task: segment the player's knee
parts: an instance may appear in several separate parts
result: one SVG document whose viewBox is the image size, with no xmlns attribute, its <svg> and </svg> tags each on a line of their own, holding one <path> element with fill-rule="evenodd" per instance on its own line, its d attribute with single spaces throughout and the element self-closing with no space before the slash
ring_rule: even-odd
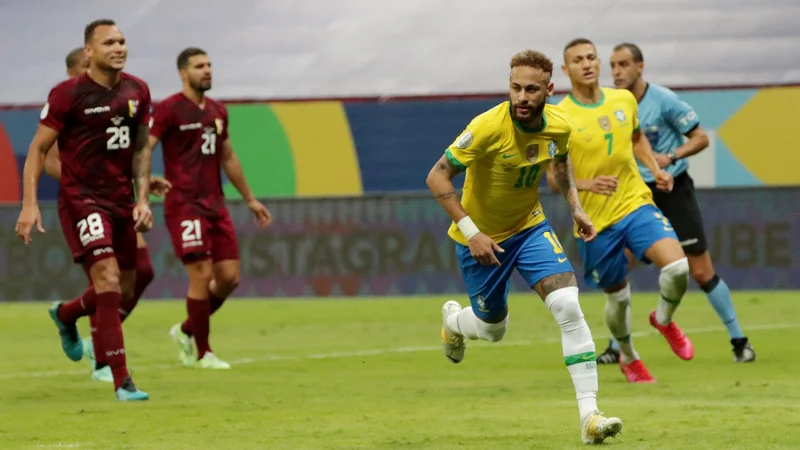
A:
<svg viewBox="0 0 800 450">
<path fill-rule="evenodd" d="M 107 292 L 112 291 L 121 292 L 120 270 L 116 264 L 111 263 L 112 260 L 108 259 L 99 262 L 94 265 L 91 270 L 92 280 L 97 292 Z"/>
<path fill-rule="evenodd" d="M 231 292 L 238 287 L 240 280 L 240 276 L 238 271 L 231 271 L 223 274 L 217 281 L 222 291 Z"/>
<path fill-rule="evenodd" d="M 582 324 L 584 320 L 584 316 L 580 304 L 578 294 L 579 291 L 577 287 L 565 287 L 552 292 L 545 299 L 545 304 L 550 310 L 557 322 L 562 328 L 576 326 Z"/>
<path fill-rule="evenodd" d="M 660 277 L 676 280 L 683 279 L 687 280 L 690 273 L 690 268 L 687 257 L 683 257 L 662 267 Z"/>
<path fill-rule="evenodd" d="M 507 329 L 508 323 L 508 315 L 500 322 L 496 323 L 488 323 L 476 318 L 476 329 L 479 338 L 485 340 L 492 342 L 498 342 L 503 339 Z"/>
<path fill-rule="evenodd" d="M 659 279 L 659 283 L 662 289 L 662 295 L 664 295 L 664 289 L 670 290 L 670 295 L 677 296 L 682 296 L 686 289 L 688 284 L 688 279 L 690 272 L 690 267 L 688 263 L 688 259 L 684 257 L 662 267 Z"/>
</svg>

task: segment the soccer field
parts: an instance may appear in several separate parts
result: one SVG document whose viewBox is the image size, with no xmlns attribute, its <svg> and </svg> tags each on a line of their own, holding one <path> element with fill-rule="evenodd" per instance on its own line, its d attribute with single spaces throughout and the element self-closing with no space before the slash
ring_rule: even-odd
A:
<svg viewBox="0 0 800 450">
<path fill-rule="evenodd" d="M 88 362 L 71 363 L 63 354 L 45 303 L 0 305 L 0 340 L 4 345 L 0 362 L 0 449 L 66 448 L 103 449 L 557 449 L 582 448 L 574 389 L 562 359 L 559 328 L 535 294 L 512 296 L 510 328 L 501 344 L 469 342 L 465 362 L 456 366 L 445 359 L 439 346 L 440 308 L 447 297 L 379 299 L 232 300 L 212 320 L 212 346 L 219 355 L 235 365 L 229 372 L 208 372 L 179 366 L 168 329 L 185 314 L 183 301 L 143 301 L 125 326 L 128 362 L 138 386 L 152 395 L 149 403 L 116 403 L 111 386 L 90 380 Z M 727 334 L 702 294 L 690 293 L 675 317 L 696 345 L 695 359 L 685 363 L 672 354 L 665 340 L 650 327 L 646 317 L 656 302 L 655 294 L 633 294 L 635 344 L 658 383 L 651 385 L 629 385 L 616 366 L 600 366 L 600 409 L 625 421 L 622 436 L 609 442 L 617 449 L 787 449 L 800 447 L 800 383 L 797 378 L 800 303 L 795 292 L 737 292 L 735 299 L 740 319 L 759 356 L 754 364 L 733 364 Z M 600 353 L 605 347 L 608 333 L 603 323 L 603 298 L 597 295 L 583 295 L 583 307 Z M 87 333 L 87 321 L 81 320 L 81 332 Z"/>
</svg>

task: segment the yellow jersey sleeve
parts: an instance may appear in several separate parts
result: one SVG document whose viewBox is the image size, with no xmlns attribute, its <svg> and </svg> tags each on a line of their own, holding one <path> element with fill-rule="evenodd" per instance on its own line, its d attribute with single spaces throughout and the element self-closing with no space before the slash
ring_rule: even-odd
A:
<svg viewBox="0 0 800 450">
<path fill-rule="evenodd" d="M 638 103 L 634 95 L 626 89 L 620 91 L 626 98 L 628 102 L 632 112 L 632 121 L 633 135 L 640 130 L 640 125 L 638 117 Z"/>
<path fill-rule="evenodd" d="M 464 171 L 476 161 L 484 157 L 491 146 L 493 141 L 492 133 L 487 125 L 486 121 L 481 115 L 472 120 L 465 130 L 462 133 L 447 149 L 445 153 L 450 163 Z"/>
</svg>

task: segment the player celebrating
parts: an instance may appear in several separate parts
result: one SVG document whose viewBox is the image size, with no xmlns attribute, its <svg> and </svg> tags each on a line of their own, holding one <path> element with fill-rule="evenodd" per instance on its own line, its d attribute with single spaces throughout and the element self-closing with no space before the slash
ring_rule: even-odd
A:
<svg viewBox="0 0 800 450">
<path fill-rule="evenodd" d="M 124 295 L 119 309 L 120 321 L 123 322 L 133 311 L 145 289 L 154 278 L 154 273 L 148 249 L 142 233 L 137 232 L 137 250 L 135 274 L 135 284 L 132 298 L 126 299 Z M 90 316 L 90 328 L 93 333 L 92 337 L 83 339 L 83 346 L 84 354 L 89 360 L 92 372 L 92 379 L 107 382 L 113 382 L 113 376 L 103 354 L 95 355 L 92 339 L 96 339 L 96 314 Z M 67 75 L 72 78 L 82 75 L 88 70 L 89 62 L 85 55 L 83 46 L 71 51 L 66 57 Z M 61 176 L 61 165 L 57 144 L 47 153 L 44 171 L 53 178 L 59 181 Z M 170 187 L 166 180 L 160 177 L 152 176 L 150 180 L 150 187 L 152 194 L 163 196 Z"/>
<path fill-rule="evenodd" d="M 739 325 L 728 286 L 715 272 L 707 247 L 702 218 L 694 191 L 694 183 L 687 171 L 689 164 L 687 158 L 705 149 L 710 141 L 700 125 L 699 118 L 692 107 L 681 100 L 668 88 L 645 81 L 642 77 L 644 66 L 642 51 L 633 43 L 624 43 L 616 46 L 611 57 L 611 66 L 616 88 L 631 90 L 639 104 L 639 118 L 641 126 L 653 148 L 658 165 L 674 177 L 674 186 L 671 192 L 663 192 L 656 189 L 653 173 L 639 161 L 639 171 L 653 194 L 655 203 L 673 225 L 687 255 L 691 276 L 706 294 L 710 303 L 728 330 L 733 348 L 734 362 L 751 362 L 755 360 L 755 352 Z M 603 355 L 608 362 L 616 362 L 618 354 L 617 342 L 613 342 Z M 683 136 L 689 139 L 683 144 Z"/>
<path fill-rule="evenodd" d="M 564 110 L 545 103 L 554 88 L 551 79 L 553 64 L 544 54 L 526 49 L 511 58 L 510 99 L 476 117 L 450 147 L 429 173 L 426 184 L 453 221 L 448 234 L 456 242 L 457 254 L 472 306 L 463 308 L 455 301 L 447 301 L 442 308 L 443 326 L 441 334 L 445 356 L 454 363 L 462 362 L 465 351 L 465 338 L 498 342 L 504 337 L 508 322 L 507 296 L 509 279 L 515 267 L 542 299 L 561 327 L 563 356 L 576 389 L 584 443 L 600 443 L 620 432 L 623 423 L 617 418 L 606 418 L 596 409 L 598 385 L 594 342 L 580 307 L 576 280 L 573 271 L 555 234 L 546 221 L 538 196 L 538 187 L 542 169 L 553 160 L 556 181 L 561 187 L 572 210 L 575 223 L 583 239 L 590 241 L 596 236 L 592 223 L 582 209 L 571 175 L 568 153 L 571 127 Z M 466 170 L 463 199 L 460 203 L 451 178 Z"/>
<path fill-rule="evenodd" d="M 164 208 L 165 220 L 171 236 L 176 256 L 183 261 L 189 276 L 187 299 L 188 320 L 171 328 L 170 333 L 179 348 L 179 358 L 184 364 L 209 369 L 229 369 L 230 365 L 216 356 L 211 350 L 209 343 L 210 315 L 217 311 L 238 284 L 240 271 L 237 239 L 232 221 L 226 208 L 220 177 L 220 168 L 224 169 L 228 177 L 246 201 L 261 227 L 266 227 L 270 221 L 270 213 L 254 196 L 246 181 L 238 158 L 234 152 L 228 136 L 228 114 L 224 105 L 206 96 L 205 92 L 211 89 L 211 63 L 206 53 L 198 48 L 186 48 L 176 59 L 184 90 L 160 102 L 154 110 L 148 147 L 151 151 L 161 139 L 164 158 L 165 174 L 173 187 L 166 196 Z M 196 356 L 191 342 L 193 336 L 197 347 Z"/>
<path fill-rule="evenodd" d="M 669 174 L 659 168 L 646 138 L 639 128 L 636 100 L 629 91 L 599 87 L 599 64 L 594 43 L 579 37 L 565 46 L 563 71 L 571 78 L 572 91 L 559 103 L 573 118 L 572 153 L 576 182 L 582 203 L 597 227 L 598 238 L 591 242 L 577 241 L 585 270 L 584 278 L 589 285 L 602 288 L 607 295 L 606 320 L 612 335 L 619 341 L 621 350 L 620 366 L 628 381 L 639 383 L 655 382 L 634 349 L 630 334 L 630 289 L 627 279 L 626 246 L 641 261 L 654 263 L 661 269 L 659 280 L 661 299 L 656 309 L 650 313 L 650 323 L 666 338 L 674 352 L 682 359 L 690 360 L 694 353 L 693 345 L 672 319 L 687 289 L 689 265 L 670 223 L 653 203 L 652 194 L 639 175 L 636 158 L 651 169 L 658 189 L 669 191 L 674 181 Z M 547 177 L 552 189 L 561 189 L 553 179 L 553 173 Z"/>
<path fill-rule="evenodd" d="M 32 141 L 24 169 L 23 207 L 16 228 L 17 234 L 27 244 L 31 242 L 30 234 L 34 226 L 42 233 L 41 217 L 37 202 L 37 187 L 47 153 L 57 141 L 62 165 L 58 202 L 61 225 L 75 261 L 83 265 L 90 275 L 92 284 L 80 298 L 67 303 L 55 302 L 49 312 L 61 335 L 62 347 L 69 358 L 76 361 L 82 358 L 83 346 L 75 324 L 79 317 L 96 313 L 97 329 L 95 351 L 104 355 L 113 376 L 116 398 L 121 401 L 147 400 L 150 396 L 136 388 L 127 370 L 123 334 L 118 310 L 122 301 L 122 293 L 132 294 L 136 262 L 136 231 L 148 231 L 154 224 L 149 204 L 150 153 L 146 145 L 150 92 L 145 82 L 122 71 L 127 57 L 125 38 L 112 20 L 100 19 L 87 25 L 84 34 L 86 55 L 90 61 L 87 73 L 61 83 L 53 88 L 42 111 L 40 124 Z M 134 205 L 134 183 L 137 199 Z"/>
</svg>

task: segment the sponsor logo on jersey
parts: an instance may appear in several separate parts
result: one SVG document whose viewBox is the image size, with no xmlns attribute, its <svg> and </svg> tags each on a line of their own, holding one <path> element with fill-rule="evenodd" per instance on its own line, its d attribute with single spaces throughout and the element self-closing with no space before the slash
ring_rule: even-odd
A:
<svg viewBox="0 0 800 450">
<path fill-rule="evenodd" d="M 190 124 L 184 124 L 179 126 L 179 130 L 182 131 L 194 130 L 202 128 L 204 126 L 200 123 L 192 123 Z"/>
<path fill-rule="evenodd" d="M 84 111 L 85 115 L 100 114 L 98 113 L 110 112 L 111 110 L 110 106 L 98 106 L 100 107 L 86 108 Z"/>
</svg>

